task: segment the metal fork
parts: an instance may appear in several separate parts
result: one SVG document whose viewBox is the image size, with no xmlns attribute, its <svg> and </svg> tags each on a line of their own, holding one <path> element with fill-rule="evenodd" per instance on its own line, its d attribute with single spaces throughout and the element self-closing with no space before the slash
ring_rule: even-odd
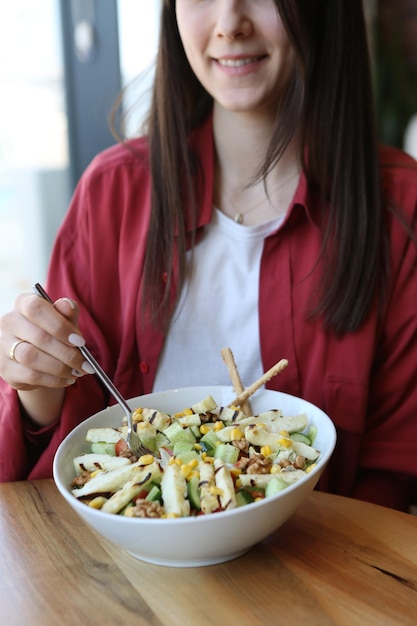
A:
<svg viewBox="0 0 417 626">
<path fill-rule="evenodd" d="M 92 367 L 95 373 L 114 397 L 122 408 L 126 415 L 127 419 L 127 444 L 131 452 L 138 457 L 148 454 L 156 454 L 142 443 L 133 425 L 132 414 L 131 410 L 126 401 L 117 388 L 101 367 L 88 349 L 84 346 L 79 348 L 80 352 Z M 53 302 L 41 285 L 37 282 L 33 287 L 41 297 L 53 305 Z"/>
</svg>

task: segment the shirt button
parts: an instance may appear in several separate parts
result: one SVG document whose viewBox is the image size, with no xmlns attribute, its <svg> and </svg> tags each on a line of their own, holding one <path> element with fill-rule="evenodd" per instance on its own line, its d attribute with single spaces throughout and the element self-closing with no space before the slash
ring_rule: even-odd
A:
<svg viewBox="0 0 417 626">
<path fill-rule="evenodd" d="M 149 365 L 147 362 L 143 361 L 142 360 L 139 364 L 139 368 L 141 372 L 145 374 L 149 372 Z"/>
</svg>

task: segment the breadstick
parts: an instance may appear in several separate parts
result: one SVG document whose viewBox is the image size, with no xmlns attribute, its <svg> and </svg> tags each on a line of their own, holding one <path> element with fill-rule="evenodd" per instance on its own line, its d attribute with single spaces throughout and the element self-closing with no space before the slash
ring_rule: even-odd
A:
<svg viewBox="0 0 417 626">
<path fill-rule="evenodd" d="M 231 405 L 240 406 L 263 385 L 276 375 L 281 372 L 287 367 L 288 363 L 287 359 L 282 359 L 277 363 L 265 373 L 260 378 L 247 388 L 232 401 L 229 406 Z"/>
<path fill-rule="evenodd" d="M 230 348 L 224 348 L 221 350 L 221 354 L 226 365 L 228 369 L 235 393 L 239 395 L 244 391 L 244 388 L 236 365 L 232 351 Z M 248 416 L 252 416 L 252 411 L 249 400 L 246 400 L 241 403 L 241 408 L 242 412 Z"/>
</svg>

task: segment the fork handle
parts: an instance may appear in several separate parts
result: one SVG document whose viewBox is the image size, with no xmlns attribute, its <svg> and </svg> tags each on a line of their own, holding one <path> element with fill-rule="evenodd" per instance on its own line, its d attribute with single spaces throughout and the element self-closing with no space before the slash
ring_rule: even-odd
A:
<svg viewBox="0 0 417 626">
<path fill-rule="evenodd" d="M 126 413 L 126 414 L 130 416 L 131 412 L 130 408 L 123 397 L 118 390 L 114 385 L 108 376 L 95 359 L 89 350 L 84 346 L 79 348 L 80 351 L 93 368 L 96 374 L 114 397 L 122 407 Z"/>
</svg>

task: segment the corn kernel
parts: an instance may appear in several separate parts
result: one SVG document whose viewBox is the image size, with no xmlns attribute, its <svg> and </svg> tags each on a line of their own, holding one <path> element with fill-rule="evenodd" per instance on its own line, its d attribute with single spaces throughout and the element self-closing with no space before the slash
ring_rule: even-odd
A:
<svg viewBox="0 0 417 626">
<path fill-rule="evenodd" d="M 235 483 L 236 488 L 240 488 L 242 485 L 241 481 L 238 477 Z"/>
<path fill-rule="evenodd" d="M 266 445 L 261 447 L 260 452 L 262 455 L 266 457 L 272 454 L 272 450 L 270 446 L 268 445 Z"/>
<path fill-rule="evenodd" d="M 285 437 L 289 437 L 289 432 L 285 430 L 282 430 L 278 433 L 282 436 Z"/>
<path fill-rule="evenodd" d="M 176 464 L 176 458 L 174 457 L 170 457 L 168 463 L 170 465 Z"/>
<path fill-rule="evenodd" d="M 233 428 L 231 431 L 231 440 L 240 440 L 243 438 L 244 434 L 239 428 Z"/>
<path fill-rule="evenodd" d="M 193 459 L 189 461 L 188 465 L 192 468 L 194 468 L 198 466 L 198 459 Z"/>
<path fill-rule="evenodd" d="M 283 438 L 278 439 L 278 444 L 283 447 L 288 448 L 292 447 L 292 441 L 291 439 L 282 437 Z"/>
<path fill-rule="evenodd" d="M 106 498 L 102 496 L 97 496 L 90 501 L 88 505 L 89 507 L 97 509 L 101 509 L 103 505 L 106 501 Z"/>
<path fill-rule="evenodd" d="M 180 466 L 184 463 L 183 462 L 179 457 L 175 457 L 174 462 L 176 464 Z"/>
<path fill-rule="evenodd" d="M 96 469 L 98 470 L 93 471 L 90 476 L 90 478 L 93 478 L 102 472 L 102 470 L 100 469 Z"/>
<path fill-rule="evenodd" d="M 135 517 L 134 512 L 135 507 L 134 506 L 130 506 L 126 508 L 124 512 L 124 516 L 129 517 Z"/>
<path fill-rule="evenodd" d="M 270 472 L 271 474 L 280 473 L 281 471 L 281 467 L 276 463 L 271 466 Z"/>
<path fill-rule="evenodd" d="M 181 474 L 185 479 L 189 478 L 192 472 L 192 468 L 187 464 L 183 464 L 180 468 Z"/>
<path fill-rule="evenodd" d="M 200 431 L 202 435 L 206 434 L 211 430 L 209 426 L 206 424 L 204 424 L 200 426 Z"/>
<path fill-rule="evenodd" d="M 306 473 L 310 473 L 314 468 L 315 470 L 316 464 L 317 463 L 313 463 L 313 464 L 307 467 L 305 471 Z"/>
<path fill-rule="evenodd" d="M 197 443 L 195 443 L 193 447 L 194 447 L 195 450 L 202 450 L 203 448 L 203 446 L 201 444 Z"/>
<path fill-rule="evenodd" d="M 232 467 L 231 469 L 230 467 L 230 473 L 235 476 L 240 476 L 238 475 L 242 474 L 242 469 L 236 467 Z"/>
<path fill-rule="evenodd" d="M 193 413 L 192 409 L 188 408 L 180 412 L 174 414 L 176 418 L 187 416 L 194 414 Z"/>
<path fill-rule="evenodd" d="M 224 427 L 224 425 L 222 421 L 216 421 L 214 427 L 214 431 L 216 432 L 223 429 Z"/>
<path fill-rule="evenodd" d="M 199 478 L 200 476 L 199 472 L 194 470 L 193 470 L 188 477 L 188 480 L 191 480 L 193 478 Z"/>
<path fill-rule="evenodd" d="M 210 488 L 209 486 L 209 490 L 212 495 L 215 495 L 222 496 L 224 492 L 223 491 L 221 488 L 215 486 L 211 486 Z"/>
<path fill-rule="evenodd" d="M 253 501 L 257 502 L 261 501 L 265 498 L 263 497 L 257 497 L 253 499 L 255 500 Z"/>
<path fill-rule="evenodd" d="M 143 414 L 143 410 L 142 408 L 138 408 L 133 411 L 132 416 L 133 421 L 137 422 L 142 421 L 143 421 L 143 417 L 142 412 Z"/>
<path fill-rule="evenodd" d="M 144 455 L 139 458 L 140 465 L 149 465 L 153 463 L 154 462 L 154 458 L 152 454 L 146 454 L 148 455 Z"/>
<path fill-rule="evenodd" d="M 170 519 L 172 519 L 180 517 L 178 514 L 171 512 L 173 513 L 167 513 L 161 516 L 161 518 Z"/>
</svg>

